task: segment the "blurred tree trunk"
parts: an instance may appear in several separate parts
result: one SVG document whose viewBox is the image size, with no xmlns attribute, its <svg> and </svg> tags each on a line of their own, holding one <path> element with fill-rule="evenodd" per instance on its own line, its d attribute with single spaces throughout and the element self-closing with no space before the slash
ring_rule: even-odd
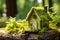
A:
<svg viewBox="0 0 60 40">
<path fill-rule="evenodd" d="M 49 0 L 49 11 L 52 12 L 53 12 L 51 8 L 52 6 L 53 8 L 53 1 L 51 0 Z"/>
<path fill-rule="evenodd" d="M 53 0 L 43 0 L 43 4 L 44 8 L 46 6 L 50 9 L 47 9 L 51 12 L 52 12 L 54 11 L 50 8 L 53 7 Z"/>
<path fill-rule="evenodd" d="M 15 17 L 17 13 L 16 1 L 17 0 L 6 0 L 7 12 L 7 16 L 10 17 L 8 16 Z"/>
<path fill-rule="evenodd" d="M 44 1 L 46 0 L 42 0 L 43 4 L 43 7 L 45 2 Z"/>
</svg>

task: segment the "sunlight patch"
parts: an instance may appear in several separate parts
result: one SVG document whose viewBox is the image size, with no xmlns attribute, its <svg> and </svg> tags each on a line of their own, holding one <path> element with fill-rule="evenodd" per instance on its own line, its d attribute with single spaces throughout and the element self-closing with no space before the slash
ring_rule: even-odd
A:
<svg viewBox="0 0 60 40">
<path fill-rule="evenodd" d="M 37 3 L 42 3 L 42 0 L 36 0 L 39 2 Z"/>
</svg>

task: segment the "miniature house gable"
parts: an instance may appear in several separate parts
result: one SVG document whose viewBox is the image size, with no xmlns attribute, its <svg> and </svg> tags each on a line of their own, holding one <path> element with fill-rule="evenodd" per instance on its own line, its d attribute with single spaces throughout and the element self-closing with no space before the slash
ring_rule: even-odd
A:
<svg viewBox="0 0 60 40">
<path fill-rule="evenodd" d="M 31 8 L 31 9 L 27 15 L 26 20 L 27 22 L 28 20 L 29 26 L 33 31 L 34 31 L 38 29 L 39 30 L 44 27 L 49 27 L 49 19 L 50 21 L 49 16 L 47 13 L 44 13 L 44 10 L 37 9 L 35 6 L 35 8 Z"/>
<path fill-rule="evenodd" d="M 26 19 L 29 23 L 29 25 L 33 31 L 39 29 L 40 31 L 40 20 L 41 20 L 37 13 L 36 12 L 34 8 L 32 8 L 29 12 Z"/>
</svg>

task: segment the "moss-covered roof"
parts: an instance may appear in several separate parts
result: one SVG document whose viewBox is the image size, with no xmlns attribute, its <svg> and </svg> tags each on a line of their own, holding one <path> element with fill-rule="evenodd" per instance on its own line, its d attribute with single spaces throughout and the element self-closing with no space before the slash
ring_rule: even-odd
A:
<svg viewBox="0 0 60 40">
<path fill-rule="evenodd" d="M 44 13 L 44 8 L 42 7 L 32 7 L 28 14 L 27 15 L 26 20 L 28 20 L 31 16 L 33 13 L 33 12 L 38 14 L 39 17 L 44 19 L 49 20 L 50 18 L 48 14 L 49 13 Z"/>
</svg>

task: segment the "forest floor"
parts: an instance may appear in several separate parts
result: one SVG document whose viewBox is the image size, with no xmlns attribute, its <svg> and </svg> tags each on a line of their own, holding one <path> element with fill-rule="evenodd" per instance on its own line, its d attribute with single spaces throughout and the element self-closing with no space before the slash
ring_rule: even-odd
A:
<svg viewBox="0 0 60 40">
<path fill-rule="evenodd" d="M 43 35 L 36 33 L 30 32 L 26 32 L 20 35 L 21 34 L 7 34 L 4 30 L 4 28 L 0 29 L 0 40 L 59 40 L 59 36 L 60 34 L 57 32 L 52 31 L 54 30 L 50 30 L 43 34 Z"/>
</svg>

